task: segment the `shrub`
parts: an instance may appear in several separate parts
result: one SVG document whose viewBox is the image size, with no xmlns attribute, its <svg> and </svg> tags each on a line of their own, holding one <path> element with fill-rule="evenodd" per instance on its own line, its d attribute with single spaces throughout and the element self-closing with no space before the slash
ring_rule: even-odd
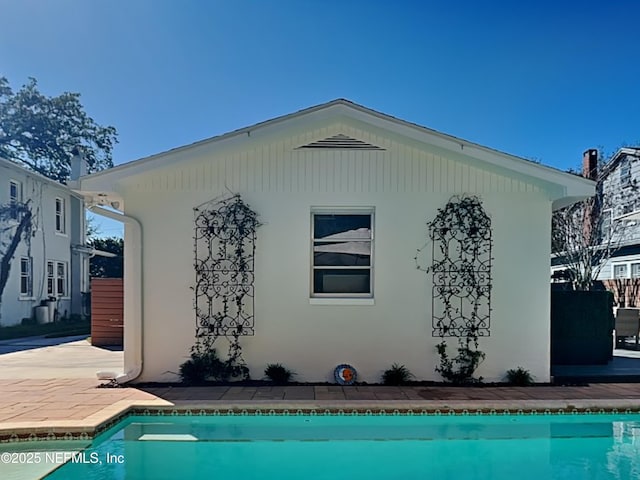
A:
<svg viewBox="0 0 640 480">
<path fill-rule="evenodd" d="M 193 354 L 190 359 L 179 366 L 179 374 L 183 383 L 190 385 L 203 384 L 207 377 L 207 366 L 205 361 L 203 358 Z"/>
<path fill-rule="evenodd" d="M 290 382 L 295 373 L 289 370 L 285 367 L 278 363 L 273 364 L 268 364 L 266 368 L 264 373 L 266 377 L 270 379 L 273 383 L 278 384 L 286 384 Z"/>
<path fill-rule="evenodd" d="M 481 383 L 483 379 L 482 377 L 475 378 L 473 375 L 480 364 L 485 358 L 486 354 L 479 350 L 471 348 L 471 340 L 468 338 L 465 340 L 460 339 L 458 347 L 458 356 L 451 358 L 447 352 L 447 345 L 444 341 L 435 346 L 440 358 L 440 365 L 435 368 L 435 371 L 441 375 L 446 380 L 458 385 L 462 384 Z"/>
<path fill-rule="evenodd" d="M 382 376 L 382 381 L 384 385 L 394 385 L 394 386 L 407 384 L 415 376 L 405 366 L 394 363 L 391 368 L 385 371 Z"/>
<path fill-rule="evenodd" d="M 529 371 L 520 366 L 515 369 L 511 369 L 506 372 L 506 378 L 508 383 L 517 386 L 528 386 L 534 384 L 533 378 Z"/>
<path fill-rule="evenodd" d="M 189 384 L 201 384 L 208 380 L 223 381 L 227 381 L 233 372 L 234 367 L 218 358 L 216 350 L 213 349 L 207 352 L 192 352 L 190 359 L 180 365 L 179 373 L 183 383 Z"/>
</svg>

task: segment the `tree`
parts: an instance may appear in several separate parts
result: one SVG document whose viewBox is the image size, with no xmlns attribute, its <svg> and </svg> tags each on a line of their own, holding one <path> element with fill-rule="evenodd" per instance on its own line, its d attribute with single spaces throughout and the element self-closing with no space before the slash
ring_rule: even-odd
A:
<svg viewBox="0 0 640 480">
<path fill-rule="evenodd" d="M 624 238 L 624 231 L 622 222 L 613 222 L 610 215 L 610 208 L 622 199 L 615 199 L 605 195 L 602 190 L 602 182 L 599 181 L 596 188 L 596 195 L 588 199 L 566 207 L 553 213 L 552 220 L 552 253 L 560 258 L 561 262 L 566 268 L 568 279 L 575 290 L 591 290 L 601 270 L 606 263 L 620 247 Z"/>
<path fill-rule="evenodd" d="M 29 242 L 33 232 L 32 214 L 29 202 L 24 203 L 16 203 L 0 206 L 0 305 L 1 307 L 3 293 L 9 278 L 11 263 L 18 246 L 22 240 Z"/>
<path fill-rule="evenodd" d="M 122 238 L 111 237 L 109 238 L 96 238 L 89 241 L 89 245 L 95 249 L 115 254 L 115 257 L 107 257 L 96 255 L 90 260 L 90 277 L 113 278 L 123 278 L 123 263 L 124 243 Z"/>
<path fill-rule="evenodd" d="M 65 184 L 71 172 L 70 162 L 74 153 L 81 150 L 88 163 L 89 172 L 111 167 L 113 146 L 117 143 L 117 133 L 114 127 L 104 127 L 99 125 L 84 111 L 79 94 L 66 92 L 54 97 L 45 96 L 38 89 L 37 82 L 33 77 L 17 91 L 13 91 L 5 77 L 0 77 L 0 157 L 19 163 L 31 170 Z M 12 260 L 21 241 L 29 242 L 33 232 L 31 206 L 28 202 L 0 206 L 0 302 L 9 277 Z"/>
<path fill-rule="evenodd" d="M 87 161 L 89 173 L 112 167 L 112 150 L 117 141 L 117 133 L 115 128 L 111 126 L 104 127 L 99 125 L 85 112 L 80 100 L 80 94 L 65 92 L 60 95 L 52 97 L 45 96 L 39 91 L 36 79 L 32 78 L 16 92 L 12 90 L 7 79 L 0 76 L 0 156 L 20 163 L 32 170 L 62 183 L 66 183 L 71 172 L 70 161 L 77 149 L 81 149 Z"/>
</svg>

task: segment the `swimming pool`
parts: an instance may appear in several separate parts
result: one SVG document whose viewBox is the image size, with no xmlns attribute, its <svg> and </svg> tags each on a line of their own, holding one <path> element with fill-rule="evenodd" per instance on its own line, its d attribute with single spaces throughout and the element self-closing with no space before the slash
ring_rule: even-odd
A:
<svg viewBox="0 0 640 480">
<path fill-rule="evenodd" d="M 609 479 L 628 480 L 640 478 L 640 415 L 540 415 L 342 416 L 302 415 L 280 416 L 131 416 L 97 437 L 91 447 L 49 475 L 47 479 L 252 479 L 387 479 L 404 478 L 502 480 L 511 479 Z"/>
</svg>

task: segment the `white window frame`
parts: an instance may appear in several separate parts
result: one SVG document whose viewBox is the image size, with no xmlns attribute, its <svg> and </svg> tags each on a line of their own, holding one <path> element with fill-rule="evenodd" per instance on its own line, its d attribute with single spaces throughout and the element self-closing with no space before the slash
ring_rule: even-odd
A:
<svg viewBox="0 0 640 480">
<path fill-rule="evenodd" d="M 616 264 L 612 264 L 612 275 L 613 279 L 620 279 L 629 278 L 629 265 L 626 263 L 614 263 Z M 625 272 L 621 275 L 617 275 L 616 272 L 616 268 L 623 268 Z"/>
<path fill-rule="evenodd" d="M 631 172 L 631 164 L 628 158 L 624 158 L 620 164 L 620 182 L 623 187 L 630 184 L 632 179 Z"/>
<path fill-rule="evenodd" d="M 68 298 L 69 296 L 68 266 L 67 262 L 48 260 L 46 269 L 47 279 L 47 295 L 59 298 Z M 62 268 L 62 272 L 60 274 L 60 268 Z"/>
<path fill-rule="evenodd" d="M 606 236 L 607 239 L 612 237 L 613 231 L 613 223 L 614 219 L 613 212 L 612 208 L 602 209 L 602 223 L 601 227 L 603 231 L 602 230 L 602 234 Z"/>
<path fill-rule="evenodd" d="M 10 216 L 12 220 L 20 220 L 20 217 L 17 211 L 17 207 L 22 201 L 22 185 L 19 181 L 11 179 L 9 182 L 9 205 L 11 209 Z M 15 195 L 11 191 L 15 189 Z"/>
<path fill-rule="evenodd" d="M 33 259 L 30 257 L 20 257 L 20 297 L 33 297 Z M 23 285 L 23 281 L 27 283 Z M 22 287 L 26 286 L 26 288 Z"/>
<path fill-rule="evenodd" d="M 66 234 L 66 203 L 64 198 L 60 197 L 55 197 L 55 229 L 56 233 L 62 234 Z"/>
<path fill-rule="evenodd" d="M 630 274 L 631 278 L 640 278 L 640 262 L 636 262 L 631 262 L 630 265 Z M 634 273 L 634 267 L 639 267 L 637 273 Z"/>
<path fill-rule="evenodd" d="M 374 258 L 375 232 L 375 207 L 314 207 L 311 209 L 310 222 L 311 226 L 310 241 L 310 296 L 311 300 L 319 300 L 326 299 L 333 302 L 336 301 L 353 299 L 356 300 L 368 300 L 372 301 L 374 297 L 374 266 L 375 262 Z M 357 240 L 370 243 L 370 261 L 368 266 L 314 266 L 314 248 L 315 244 L 324 240 L 315 238 L 315 215 L 370 215 L 371 233 L 368 240 Z M 365 293 L 316 293 L 314 290 L 315 272 L 322 269 L 341 270 L 369 270 L 369 292 Z M 337 240 L 325 240 L 328 242 L 334 242 Z"/>
<path fill-rule="evenodd" d="M 68 286 L 68 270 L 66 262 L 56 262 L 56 296 L 61 297 L 69 297 Z M 62 268 L 62 274 L 60 271 Z"/>
<path fill-rule="evenodd" d="M 46 269 L 47 281 L 47 296 L 55 296 L 55 288 L 56 284 L 55 279 L 55 262 L 51 261 L 47 261 Z"/>
</svg>

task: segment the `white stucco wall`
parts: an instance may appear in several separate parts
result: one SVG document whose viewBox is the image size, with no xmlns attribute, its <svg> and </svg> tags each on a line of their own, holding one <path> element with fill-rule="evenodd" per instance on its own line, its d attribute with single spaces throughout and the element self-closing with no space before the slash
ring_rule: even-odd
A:
<svg viewBox="0 0 640 480">
<path fill-rule="evenodd" d="M 441 340 L 431 334 L 431 277 L 415 268 L 414 255 L 427 239 L 427 224 L 455 193 L 479 194 L 492 221 L 494 245 L 491 336 L 480 340 L 480 349 L 488 354 L 478 373 L 488 381 L 501 381 L 507 369 L 523 366 L 541 382 L 549 380 L 549 295 L 548 272 L 551 202 L 539 185 L 475 167 L 472 159 L 444 155 L 440 150 L 405 145 L 400 139 L 383 137 L 343 124 L 260 145 L 244 151 L 176 157 L 174 167 L 128 179 L 117 187 L 126 204 L 126 213 L 138 219 L 143 225 L 143 371 L 138 381 L 175 381 L 179 365 L 188 358 L 195 334 L 194 295 L 193 207 L 233 189 L 260 215 L 255 271 L 255 336 L 242 338 L 243 352 L 254 378 L 261 378 L 266 364 L 278 362 L 295 371 L 299 381 L 330 381 L 336 364 L 351 363 L 358 371 L 360 380 L 377 383 L 383 370 L 395 362 L 405 364 L 419 379 L 440 380 L 434 369 L 439 360 L 434 346 Z M 310 211 L 312 207 L 375 207 L 374 305 L 317 305 L 310 303 Z M 384 147 L 386 151 L 298 151 L 293 146 L 342 132 Z"/>
</svg>

